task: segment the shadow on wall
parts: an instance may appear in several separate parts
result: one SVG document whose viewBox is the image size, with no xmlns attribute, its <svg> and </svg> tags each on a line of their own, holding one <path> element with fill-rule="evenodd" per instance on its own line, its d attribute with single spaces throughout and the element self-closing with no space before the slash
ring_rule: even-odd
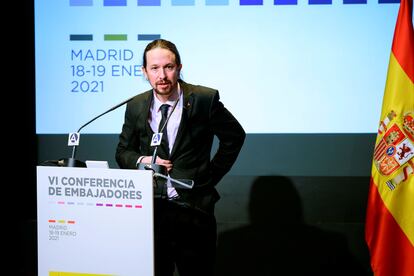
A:
<svg viewBox="0 0 414 276">
<path fill-rule="evenodd" d="M 240 228 L 221 233 L 218 238 L 216 276 L 235 275 L 241 276 L 248 275 L 288 275 L 292 276 L 305 275 L 331 276 L 336 275 L 373 275 L 367 270 L 354 258 L 349 250 L 346 237 L 342 234 L 320 229 L 314 226 L 308 225 L 304 222 L 302 202 L 296 189 L 290 179 L 282 176 L 263 176 L 256 179 L 253 184 L 250 193 L 249 210 L 250 224 Z"/>
</svg>

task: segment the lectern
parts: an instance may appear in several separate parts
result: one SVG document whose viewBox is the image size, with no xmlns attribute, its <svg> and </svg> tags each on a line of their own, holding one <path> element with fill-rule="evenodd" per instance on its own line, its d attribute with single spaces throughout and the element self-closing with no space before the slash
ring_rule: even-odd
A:
<svg viewBox="0 0 414 276">
<path fill-rule="evenodd" d="M 37 173 L 38 269 L 38 276 L 93 276 L 97 275 L 150 276 L 154 275 L 153 244 L 153 172 L 144 170 L 57 167 L 37 166 Z"/>
</svg>

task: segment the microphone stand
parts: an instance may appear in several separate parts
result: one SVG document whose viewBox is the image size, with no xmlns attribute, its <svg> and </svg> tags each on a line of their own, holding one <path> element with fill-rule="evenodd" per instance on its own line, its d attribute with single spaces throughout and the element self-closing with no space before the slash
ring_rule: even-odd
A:
<svg viewBox="0 0 414 276">
<path fill-rule="evenodd" d="M 72 150 L 72 154 L 70 158 L 62 159 L 59 160 L 58 163 L 59 166 L 72 167 L 86 167 L 86 163 L 82 161 L 75 159 L 77 146 L 73 144 Z M 116 109 L 132 100 L 135 96 L 135 95 L 130 98 L 116 105 L 104 112 L 93 118 L 84 124 L 78 129 L 77 133 L 80 133 L 81 130 L 88 125 L 97 119 L 106 114 Z"/>
<path fill-rule="evenodd" d="M 163 178 L 170 181 L 175 184 L 181 187 L 181 188 L 192 189 L 194 184 L 194 181 L 192 180 L 178 180 L 162 174 L 158 173 L 154 173 L 154 176 Z M 188 184 L 182 181 L 187 181 L 190 183 Z"/>
<path fill-rule="evenodd" d="M 177 188 L 192 189 L 194 182 L 193 180 L 183 179 L 179 180 L 172 178 L 168 176 L 166 167 L 162 165 L 156 164 L 158 145 L 155 146 L 152 156 L 151 163 L 138 163 L 136 167 L 140 170 L 152 170 L 153 174 L 153 180 L 155 191 L 159 191 L 161 198 L 166 197 L 165 193 L 166 191 L 164 188 L 167 184 L 163 182 L 161 188 L 158 184 L 158 180 L 161 179 L 165 180 L 165 182 L 169 181 L 172 185 L 173 183 L 176 189 Z M 164 128 L 166 128 L 167 124 L 179 101 L 181 97 L 178 97 L 173 106 L 171 112 L 166 119 L 159 132 L 163 132 Z M 157 197 L 156 192 L 155 193 L 155 197 Z"/>
<path fill-rule="evenodd" d="M 138 163 L 137 168 L 140 170 L 144 169 L 145 170 L 152 170 L 153 172 L 154 186 L 155 189 L 161 189 L 161 193 L 162 195 L 164 191 L 161 186 L 160 188 L 158 185 L 158 177 L 163 179 L 168 180 L 172 183 L 175 183 L 182 186 L 186 188 L 192 188 L 192 184 L 191 187 L 189 185 L 182 182 L 174 179 L 167 176 L 167 171 L 166 167 L 162 165 L 156 164 L 158 145 L 156 145 L 153 152 L 152 156 L 151 163 Z M 177 105 L 180 99 L 180 97 L 178 97 L 173 105 L 171 113 L 169 114 L 164 123 L 159 130 L 159 132 L 163 132 L 164 128 L 166 128 L 169 120 Z M 185 185 L 180 185 L 183 184 Z"/>
<path fill-rule="evenodd" d="M 156 198 L 167 198 L 166 191 L 167 181 L 173 184 L 174 188 L 188 189 L 192 189 L 195 181 L 191 180 L 183 179 L 179 180 L 172 178 L 167 175 L 167 170 L 165 166 L 153 163 L 138 163 L 137 168 L 140 170 L 151 170 L 153 174 L 154 196 Z M 159 183 L 160 178 L 161 179 L 165 180 Z"/>
</svg>

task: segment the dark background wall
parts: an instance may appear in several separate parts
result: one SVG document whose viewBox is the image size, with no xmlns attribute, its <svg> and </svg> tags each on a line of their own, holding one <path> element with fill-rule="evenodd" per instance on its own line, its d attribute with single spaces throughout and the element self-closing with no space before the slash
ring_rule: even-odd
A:
<svg viewBox="0 0 414 276">
<path fill-rule="evenodd" d="M 340 275 L 370 275 L 369 257 L 364 238 L 364 222 L 372 152 L 376 134 L 248 134 L 244 147 L 237 162 L 231 171 L 217 187 L 222 197 L 216 208 L 219 235 L 218 252 L 218 271 L 220 275 Z M 36 241 L 36 166 L 43 161 L 71 157 L 71 148 L 67 147 L 67 135 L 35 135 L 35 75 L 33 1 L 25 0 L 11 5 L 12 22 L 7 23 L 10 31 L 5 60 L 8 68 L 5 83 L 11 84 L 5 91 L 10 98 L 4 104 L 12 110 L 3 114 L 4 128 L 7 139 L 3 146 L 7 153 L 8 174 L 17 181 L 8 186 L 10 194 L 18 194 L 24 204 L 12 216 L 18 219 L 18 246 L 13 246 L 11 253 L 19 263 L 18 268 L 20 275 L 37 275 Z M 83 134 L 76 158 L 83 160 L 107 160 L 112 168 L 116 168 L 114 153 L 118 135 L 103 135 Z M 20 173 L 17 177 L 11 168 L 17 168 Z"/>
<path fill-rule="evenodd" d="M 235 165 L 217 187 L 222 197 L 216 207 L 219 237 L 219 275 L 342 275 L 370 275 L 369 257 L 364 239 L 365 212 L 371 165 L 371 159 L 375 138 L 373 134 L 248 134 L 243 148 Z M 81 138 L 76 157 L 81 160 L 107 160 L 112 168 L 118 168 L 114 158 L 118 135 L 107 135 L 85 134 Z M 71 156 L 72 148 L 67 146 L 67 135 L 37 135 L 39 161 L 54 160 Z M 253 265 L 252 269 L 240 269 L 240 263 Z M 326 267 L 329 271 L 317 271 L 318 267 Z M 262 223 L 256 224 L 254 218 L 259 216 Z M 334 267 L 328 266 L 324 262 L 335 263 Z M 259 241 L 246 243 L 261 237 Z M 351 267 L 353 271 L 342 270 Z M 215 140 L 213 152 L 217 145 Z"/>
</svg>

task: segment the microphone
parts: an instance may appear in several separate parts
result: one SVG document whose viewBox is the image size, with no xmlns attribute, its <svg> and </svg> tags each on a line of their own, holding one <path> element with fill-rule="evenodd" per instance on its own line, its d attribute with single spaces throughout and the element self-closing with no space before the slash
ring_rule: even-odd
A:
<svg viewBox="0 0 414 276">
<path fill-rule="evenodd" d="M 150 163 L 143 163 L 141 162 L 137 164 L 137 168 L 140 170 L 152 170 L 154 174 L 155 173 L 164 174 L 162 175 L 167 175 L 167 168 L 163 165 L 156 164 L 157 151 L 158 147 L 160 144 L 162 135 L 159 134 L 161 133 L 154 133 L 154 134 L 151 141 L 151 146 L 155 146 L 154 149 L 152 157 Z"/>
<path fill-rule="evenodd" d="M 162 165 L 156 164 L 157 153 L 158 147 L 161 143 L 163 130 L 167 127 L 168 122 L 178 103 L 180 99 L 180 97 L 178 97 L 175 101 L 174 105 L 172 106 L 172 110 L 167 117 L 164 123 L 159 130 L 159 132 L 154 134 L 151 140 L 151 146 L 155 146 L 154 149 L 152 156 L 151 163 L 138 163 L 136 167 L 140 170 L 151 170 L 156 174 L 163 175 L 167 175 L 167 171 L 166 167 Z"/>
<path fill-rule="evenodd" d="M 75 158 L 77 146 L 79 145 L 80 131 L 85 127 L 97 119 L 106 114 L 118 108 L 131 101 L 135 96 L 135 95 L 112 107 L 104 112 L 93 118 L 81 126 L 76 133 L 70 133 L 69 136 L 68 146 L 73 146 L 72 150 L 72 154 L 70 158 L 64 158 L 57 161 L 58 166 L 71 167 L 86 167 L 86 163 Z"/>
<path fill-rule="evenodd" d="M 172 111 L 168 115 L 163 124 L 159 128 L 159 132 L 153 134 L 151 141 L 151 146 L 154 146 L 154 150 L 151 159 L 151 163 L 143 163 L 141 162 L 137 164 L 138 170 L 151 170 L 153 174 L 154 198 L 167 198 L 167 182 L 171 183 L 174 188 L 189 189 L 193 189 L 194 181 L 189 179 L 182 179 L 178 180 L 173 178 L 168 175 L 167 169 L 164 165 L 156 164 L 157 153 L 158 147 L 161 143 L 163 130 L 167 127 L 168 122 L 178 103 L 181 97 L 178 97 L 172 107 Z"/>
</svg>

